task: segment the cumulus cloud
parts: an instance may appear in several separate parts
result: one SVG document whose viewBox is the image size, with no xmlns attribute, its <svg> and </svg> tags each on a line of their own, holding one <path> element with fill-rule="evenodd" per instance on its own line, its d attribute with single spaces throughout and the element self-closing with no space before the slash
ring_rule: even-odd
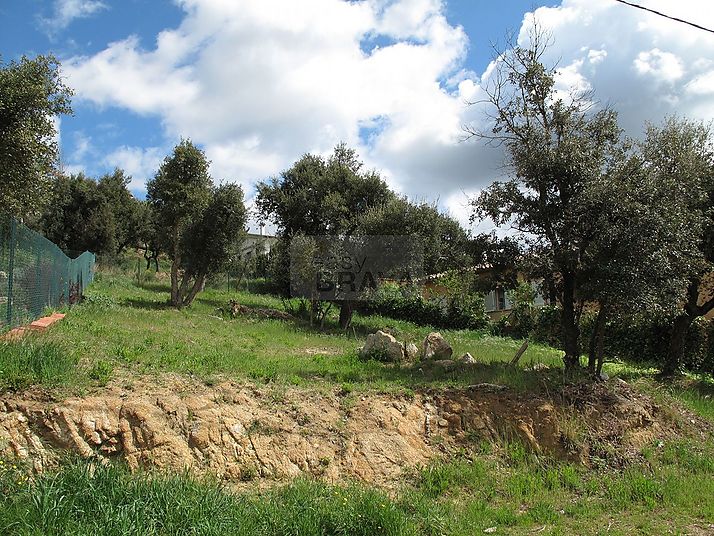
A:
<svg viewBox="0 0 714 536">
<path fill-rule="evenodd" d="M 47 31 L 52 35 L 70 25 L 75 19 L 88 17 L 102 10 L 107 9 L 107 5 L 103 2 L 99 0 L 55 0 L 53 4 L 53 16 L 50 18 L 41 19 L 42 24 Z"/>
<path fill-rule="evenodd" d="M 146 181 L 153 177 L 156 171 L 159 167 L 165 155 L 165 148 L 161 147 L 139 147 L 121 146 L 109 154 L 104 157 L 103 162 L 109 169 L 118 168 L 123 169 L 125 173 L 131 177 L 131 181 L 128 188 L 133 191 L 144 191 Z"/>
<path fill-rule="evenodd" d="M 104 107 L 118 107 L 160 119 L 168 147 L 182 135 L 204 146 L 215 178 L 241 182 L 249 195 L 254 182 L 283 170 L 304 152 L 328 153 L 340 139 L 358 148 L 367 165 L 380 169 L 396 189 L 413 197 L 435 199 L 467 222 L 466 193 L 474 192 L 504 174 L 502 151 L 463 139 L 462 125 L 472 123 L 486 127 L 483 107 L 465 105 L 479 98 L 481 80 L 489 78 L 493 64 L 479 76 L 466 68 L 469 40 L 462 27 L 447 19 L 442 0 L 365 0 L 357 3 L 334 0 L 263 0 L 178 0 L 185 14 L 180 26 L 158 33 L 154 47 L 142 48 L 139 39 L 130 35 L 92 56 L 73 57 L 63 62 L 65 74 L 80 98 Z M 657 120 L 674 111 L 700 119 L 714 116 L 714 41 L 709 34 L 612 2 L 563 0 L 560 6 L 540 8 L 524 18 L 518 40 L 524 44 L 535 17 L 555 42 L 545 59 L 561 66 L 557 81 L 559 91 L 593 89 L 598 100 L 620 111 L 622 124 L 631 135 L 639 135 L 645 120 Z M 120 147 L 105 159 L 108 164 L 124 167 L 134 176 L 136 188 L 155 171 L 166 148 Z M 647 5 L 713 26 L 714 14 L 695 1 L 680 1 L 675 6 L 662 0 L 653 0 Z"/>
</svg>

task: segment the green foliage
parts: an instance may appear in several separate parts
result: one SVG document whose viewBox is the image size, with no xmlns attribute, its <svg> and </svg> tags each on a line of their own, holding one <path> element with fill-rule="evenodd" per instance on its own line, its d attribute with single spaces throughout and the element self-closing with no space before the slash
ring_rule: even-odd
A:
<svg viewBox="0 0 714 536">
<path fill-rule="evenodd" d="M 395 197 L 382 204 L 373 206 L 359 216 L 359 233 L 366 235 L 387 235 L 420 237 L 424 254 L 424 273 L 433 274 L 445 271 L 451 268 L 468 266 L 468 236 L 458 222 L 449 216 L 440 212 L 435 204 L 423 203 L 412 203 L 407 198 Z"/>
<path fill-rule="evenodd" d="M 142 209 L 146 204 L 136 199 L 128 189 L 132 178 L 128 176 L 120 169 L 115 169 L 113 173 L 101 176 L 98 182 L 98 193 L 103 196 L 110 208 L 115 225 L 114 239 L 116 243 L 116 253 L 119 254 L 131 247 L 138 247 L 141 242 L 141 232 L 145 224 L 144 220 L 146 216 Z"/>
<path fill-rule="evenodd" d="M 228 264 L 232 256 L 236 255 L 236 251 L 240 243 L 238 239 L 244 232 L 244 228 L 247 218 L 247 212 L 244 204 L 242 188 L 234 184 L 226 184 L 218 187 L 213 191 L 211 200 L 201 216 L 188 231 L 184 236 L 182 266 L 186 271 L 196 274 L 214 274 L 224 269 Z"/>
<path fill-rule="evenodd" d="M 398 319 L 406 320 L 417 324 L 444 328 L 461 329 L 484 329 L 487 325 L 487 318 L 483 296 L 478 293 L 459 292 L 428 298 L 423 297 L 421 288 L 410 286 L 401 286 L 394 284 L 388 283 L 382 285 L 376 290 L 367 295 L 362 308 L 365 312 L 375 313 Z"/>
<path fill-rule="evenodd" d="M 120 240 L 126 245 L 125 225 L 132 221 L 131 208 L 138 203 L 126 189 L 125 182 L 110 191 L 107 181 L 103 185 L 81 174 L 70 176 L 58 175 L 52 186 L 51 201 L 41 216 L 39 227 L 45 236 L 65 251 L 72 253 L 86 251 L 90 251 L 96 254 L 112 257 L 121 251 Z M 120 187 L 127 196 L 126 207 L 115 204 L 120 196 Z M 115 182 L 122 174 L 118 169 L 111 181 Z"/>
<path fill-rule="evenodd" d="M 77 359 L 61 345 L 51 342 L 28 340 L 24 340 L 20 342 L 0 342 L 0 390 L 21 390 L 31 385 L 40 384 L 51 387 L 69 383 L 75 373 Z"/>
<path fill-rule="evenodd" d="M 334 152 L 328 160 L 309 154 L 305 155 L 290 168 L 268 182 L 260 182 L 257 186 L 256 204 L 261 218 L 271 221 L 277 225 L 281 238 L 280 243 L 274 249 L 269 271 L 271 277 L 284 295 L 288 295 L 290 279 L 289 240 L 297 234 L 308 236 L 351 234 L 357 229 L 359 216 L 372 207 L 378 206 L 393 198 L 394 194 L 375 171 L 364 172 L 355 151 L 341 143 L 335 147 Z"/>
<path fill-rule="evenodd" d="M 72 92 L 61 80 L 59 63 L 52 55 L 29 59 L 24 57 L 18 62 L 0 63 L 0 197 L 3 201 L 3 210 L 17 217 L 36 216 L 49 199 L 50 188 L 58 157 L 58 149 L 54 117 L 63 114 L 71 114 L 70 100 Z"/>
<path fill-rule="evenodd" d="M 358 216 L 371 207 L 378 206 L 395 196 L 375 171 L 364 172 L 355 151 L 342 143 L 336 146 L 330 158 L 326 162 L 322 157 L 306 154 L 290 168 L 268 182 L 260 182 L 257 187 L 256 205 L 262 217 L 275 223 L 283 236 L 290 237 L 297 233 L 313 236 L 344 233 L 349 235 L 356 229 Z"/>
<path fill-rule="evenodd" d="M 147 251 L 161 249 L 166 252 L 172 261 L 171 276 L 171 304 L 177 306 L 190 305 L 203 288 L 208 277 L 222 270 L 236 252 L 247 218 L 242 189 L 238 186 L 230 184 L 214 187 L 208 171 L 209 163 L 204 153 L 189 140 L 182 140 L 174 149 L 173 154 L 165 159 L 155 177 L 147 183 L 147 196 L 152 212 L 153 230 L 146 230 L 144 239 Z"/>
</svg>

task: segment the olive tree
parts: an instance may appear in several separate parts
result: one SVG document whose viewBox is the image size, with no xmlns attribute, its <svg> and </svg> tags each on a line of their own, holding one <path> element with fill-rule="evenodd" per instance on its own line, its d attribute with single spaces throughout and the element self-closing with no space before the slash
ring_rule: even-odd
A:
<svg viewBox="0 0 714 536">
<path fill-rule="evenodd" d="M 230 257 L 234 242 L 239 240 L 245 226 L 247 215 L 240 186 L 226 185 L 215 188 L 208 171 L 209 163 L 204 153 L 189 140 L 182 140 L 174 149 L 173 154 L 165 158 L 155 177 L 147 183 L 147 198 L 152 210 L 154 228 L 159 246 L 171 258 L 171 304 L 177 307 L 188 306 L 202 289 L 208 276 L 219 270 Z"/>
<path fill-rule="evenodd" d="M 691 242 L 692 246 L 686 255 L 672 258 L 672 262 L 678 272 L 684 276 L 685 281 L 681 288 L 682 294 L 677 304 L 667 356 L 662 372 L 666 377 L 676 373 L 682 360 L 688 330 L 694 319 L 714 310 L 714 144 L 709 126 L 700 123 L 671 117 L 660 126 L 649 125 L 641 148 L 647 171 L 655 182 L 668 184 L 671 190 L 666 198 L 670 204 L 681 203 L 686 208 L 678 223 L 687 236 L 682 239 L 683 243 Z"/>
<path fill-rule="evenodd" d="M 72 92 L 61 80 L 58 62 L 52 55 L 29 59 L 24 57 L 18 62 L 12 61 L 4 65 L 0 63 L 0 197 L 3 201 L 2 210 L 19 217 L 36 216 L 47 202 L 51 193 L 52 179 L 56 172 L 59 153 L 54 118 L 59 115 L 72 113 L 70 102 Z"/>
<path fill-rule="evenodd" d="M 516 44 L 498 56 L 494 72 L 485 88 L 487 98 L 494 112 L 492 129 L 488 134 L 469 128 L 470 133 L 505 146 L 513 176 L 507 181 L 494 183 L 473 200 L 475 215 L 480 218 L 490 218 L 498 225 L 510 225 L 527 246 L 536 272 L 551 274 L 558 300 L 562 306 L 561 324 L 563 335 L 564 364 L 568 372 L 578 367 L 580 355 L 577 295 L 583 271 L 582 260 L 598 233 L 583 194 L 589 184 L 606 172 L 621 139 L 615 112 L 607 109 L 591 111 L 588 96 L 574 92 L 566 97 L 559 96 L 555 86 L 556 70 L 540 62 L 547 47 L 545 35 L 536 28 L 530 36 L 530 44 L 527 48 Z"/>
<path fill-rule="evenodd" d="M 290 239 L 295 235 L 316 236 L 321 235 L 350 236 L 357 230 L 359 216 L 371 207 L 378 206 L 395 196 L 376 171 L 363 171 L 363 166 L 354 150 L 341 143 L 336 146 L 331 156 L 327 160 L 317 155 L 306 154 L 280 175 L 267 182 L 260 182 L 257 187 L 256 206 L 261 217 L 276 224 L 283 244 L 274 250 L 276 255 L 274 264 L 278 269 L 276 276 L 283 290 L 287 294 L 289 282 L 288 272 L 289 266 L 288 252 Z M 348 299 L 340 303 L 340 326 L 347 327 L 351 320 L 353 305 Z"/>
</svg>

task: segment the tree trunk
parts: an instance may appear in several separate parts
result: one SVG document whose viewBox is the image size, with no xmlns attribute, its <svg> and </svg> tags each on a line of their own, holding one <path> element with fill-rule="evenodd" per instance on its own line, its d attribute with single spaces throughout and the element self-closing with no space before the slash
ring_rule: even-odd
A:
<svg viewBox="0 0 714 536">
<path fill-rule="evenodd" d="M 689 328 L 694 318 L 686 311 L 677 317 L 674 322 L 668 350 L 667 357 L 662 370 L 662 376 L 668 377 L 672 377 L 678 372 L 684 352 L 686 341 L 686 336 Z"/>
<path fill-rule="evenodd" d="M 171 303 L 173 306 L 180 307 L 181 301 L 179 293 L 179 288 L 178 273 L 180 259 L 176 258 L 176 256 L 172 262 L 171 269 Z"/>
<path fill-rule="evenodd" d="M 198 293 L 202 291 L 205 285 L 206 275 L 201 273 L 196 279 L 193 286 L 188 294 L 183 301 L 183 306 L 190 306 L 193 301 Z"/>
<path fill-rule="evenodd" d="M 347 329 L 351 323 L 353 311 L 353 302 L 350 300 L 346 300 L 341 303 L 339 318 L 339 324 L 342 329 Z"/>
<path fill-rule="evenodd" d="M 666 359 L 662 369 L 661 375 L 667 377 L 672 377 L 677 373 L 681 364 L 685 349 L 686 341 L 686 337 L 689 327 L 695 318 L 702 314 L 702 309 L 698 307 L 699 291 L 700 282 L 698 278 L 690 281 L 687 291 L 687 301 L 682 312 L 677 317 L 674 322 Z"/>
<path fill-rule="evenodd" d="M 563 276 L 563 296 L 561 326 L 562 324 L 564 350 L 565 354 L 563 359 L 566 373 L 570 373 L 576 370 L 579 366 L 580 349 L 578 340 L 579 336 L 579 329 L 576 321 L 575 308 L 575 276 L 571 273 L 565 273 Z"/>
<path fill-rule="evenodd" d="M 185 300 L 191 279 L 191 275 L 189 271 L 184 271 L 178 291 L 178 306 L 179 308 L 185 305 Z"/>
<path fill-rule="evenodd" d="M 171 276 L 171 304 L 176 307 L 181 307 L 181 297 L 179 293 L 179 288 L 178 273 L 181 260 L 178 243 L 179 239 L 179 228 L 175 226 L 172 232 L 173 238 Z"/>
<path fill-rule="evenodd" d="M 607 303 L 604 299 L 601 303 L 590 340 L 588 360 L 588 372 L 593 375 L 599 373 L 598 367 L 598 363 L 601 358 L 600 353 L 602 352 L 603 346 L 604 331 L 607 313 Z"/>
</svg>

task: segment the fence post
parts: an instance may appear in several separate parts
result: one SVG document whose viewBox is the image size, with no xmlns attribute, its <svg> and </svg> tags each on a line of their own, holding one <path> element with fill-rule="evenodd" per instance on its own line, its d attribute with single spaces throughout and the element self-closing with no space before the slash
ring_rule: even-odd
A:
<svg viewBox="0 0 714 536">
<path fill-rule="evenodd" d="M 7 315 L 7 326 L 12 328 L 13 306 L 14 308 L 13 298 L 14 261 L 16 244 L 16 236 L 17 230 L 15 217 L 10 217 L 10 239 L 9 252 L 8 275 Z"/>
</svg>

